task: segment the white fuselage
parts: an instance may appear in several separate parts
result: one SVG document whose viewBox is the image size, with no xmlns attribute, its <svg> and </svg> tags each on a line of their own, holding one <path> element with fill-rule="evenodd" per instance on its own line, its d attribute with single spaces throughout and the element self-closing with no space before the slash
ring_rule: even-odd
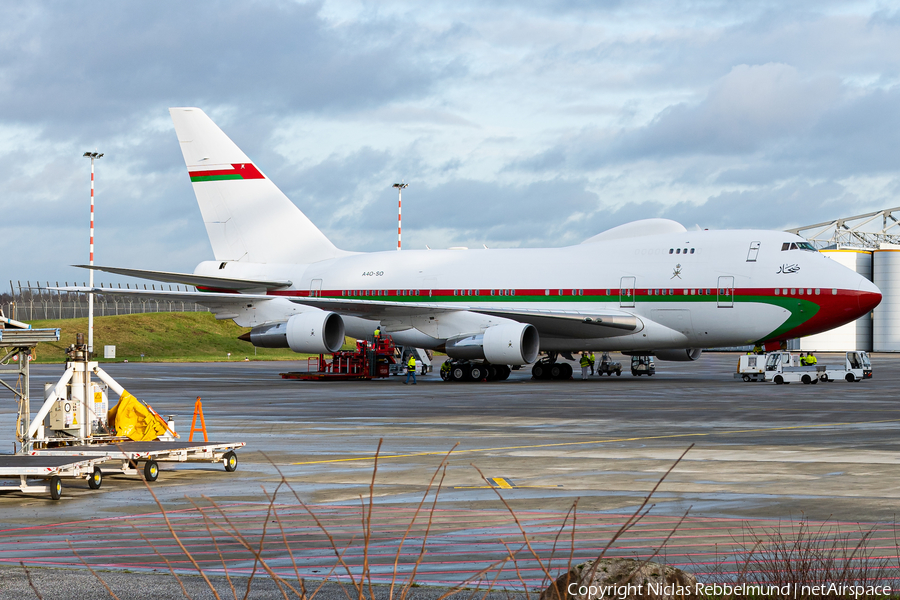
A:
<svg viewBox="0 0 900 600">
<path fill-rule="evenodd" d="M 480 308 L 585 313 L 614 311 L 637 316 L 643 326 L 624 335 L 596 337 L 542 334 L 540 344 L 543 351 L 610 350 L 644 350 L 727 346 L 791 337 L 830 328 L 862 315 L 881 299 L 878 290 L 868 280 L 817 252 L 797 249 L 781 250 L 785 243 L 804 241 L 795 235 L 771 231 L 735 230 L 681 232 L 591 241 L 571 247 L 544 249 L 413 250 L 351 254 L 310 264 L 287 265 L 229 262 L 223 269 L 218 262 L 201 263 L 194 273 L 235 277 L 288 279 L 293 285 L 272 295 L 350 299 L 459 307 L 458 311 L 428 316 L 400 315 L 379 321 L 401 343 L 437 348 L 452 336 L 479 331 L 505 320 L 476 313 Z M 243 327 L 281 320 L 310 308 L 284 300 L 249 307 L 235 319 Z M 346 320 L 348 336 L 361 337 L 369 334 L 378 321 L 350 317 Z"/>
</svg>

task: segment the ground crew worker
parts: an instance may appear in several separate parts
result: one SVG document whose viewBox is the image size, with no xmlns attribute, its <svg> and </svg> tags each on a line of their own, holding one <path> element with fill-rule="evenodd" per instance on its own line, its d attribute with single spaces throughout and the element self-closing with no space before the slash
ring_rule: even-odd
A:
<svg viewBox="0 0 900 600">
<path fill-rule="evenodd" d="M 411 354 L 407 363 L 407 376 L 406 380 L 403 384 L 409 384 L 410 375 L 413 380 L 413 384 L 416 384 L 416 361 L 415 356 Z"/>
<path fill-rule="evenodd" d="M 756 355 L 764 354 L 764 350 L 763 349 L 760 345 L 756 345 L 753 349 L 753 353 L 758 354 Z"/>
<path fill-rule="evenodd" d="M 801 353 L 800 362 L 801 366 L 806 366 L 810 364 L 809 359 L 809 355 L 806 353 Z"/>
<path fill-rule="evenodd" d="M 811 351 L 807 356 L 807 365 L 813 365 L 813 366 L 817 364 L 817 359 Z"/>
<path fill-rule="evenodd" d="M 582 352 L 581 357 L 579 363 L 581 367 L 582 371 L 582 380 L 588 380 L 588 370 L 591 363 L 590 359 L 587 352 Z"/>
<path fill-rule="evenodd" d="M 592 377 L 595 373 L 595 360 L 596 360 L 593 352 L 592 350 L 589 354 L 590 366 L 590 374 Z"/>
<path fill-rule="evenodd" d="M 445 360 L 442 364 L 440 370 L 442 379 L 445 380 L 449 379 L 450 370 L 451 370 L 450 364 L 450 360 Z"/>
<path fill-rule="evenodd" d="M 376 342 L 380 339 L 381 335 L 380 324 L 374 331 L 374 338 Z"/>
</svg>

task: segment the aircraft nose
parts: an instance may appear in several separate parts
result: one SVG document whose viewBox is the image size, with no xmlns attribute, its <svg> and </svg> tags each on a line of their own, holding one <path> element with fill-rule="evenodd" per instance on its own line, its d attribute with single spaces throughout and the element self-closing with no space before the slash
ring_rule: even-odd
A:
<svg viewBox="0 0 900 600">
<path fill-rule="evenodd" d="M 859 308 L 862 314 L 866 313 L 874 309 L 882 301 L 882 294 L 879 288 L 871 281 L 861 276 L 858 286 L 858 296 Z"/>
</svg>

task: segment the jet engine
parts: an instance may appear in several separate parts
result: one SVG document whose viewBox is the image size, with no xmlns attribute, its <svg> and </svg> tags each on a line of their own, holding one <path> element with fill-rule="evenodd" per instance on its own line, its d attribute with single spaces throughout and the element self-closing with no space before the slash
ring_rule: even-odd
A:
<svg viewBox="0 0 900 600">
<path fill-rule="evenodd" d="M 689 348 L 687 349 L 661 350 L 654 351 L 654 355 L 660 360 L 673 361 L 696 361 L 702 355 L 702 349 Z"/>
<path fill-rule="evenodd" d="M 295 352 L 316 354 L 336 352 L 343 345 L 345 329 L 342 318 L 337 313 L 321 311 L 312 311 L 291 316 L 286 322 L 261 325 L 242 335 L 240 339 L 251 342 L 254 346 L 273 348 L 289 348 Z"/>
<path fill-rule="evenodd" d="M 522 365 L 534 362 L 539 352 L 539 335 L 537 329 L 529 324 L 513 323 L 489 327 L 482 333 L 448 339 L 445 346 L 447 354 L 452 358 L 473 360 L 484 359 L 493 364 L 516 365 Z"/>
</svg>

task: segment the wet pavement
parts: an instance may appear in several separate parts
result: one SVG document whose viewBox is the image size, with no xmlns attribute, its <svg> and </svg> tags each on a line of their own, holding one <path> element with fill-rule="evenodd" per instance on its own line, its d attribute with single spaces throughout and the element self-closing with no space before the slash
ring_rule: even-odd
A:
<svg viewBox="0 0 900 600">
<path fill-rule="evenodd" d="M 703 564 L 715 553 L 736 561 L 723 549 L 750 527 L 795 526 L 801 517 L 851 528 L 853 523 L 889 528 L 900 500 L 900 372 L 900 356 L 875 355 L 873 381 L 781 386 L 733 380 L 737 354 L 706 354 L 695 363 L 658 362 L 655 377 L 608 377 L 562 382 L 532 382 L 529 370 L 514 372 L 509 381 L 477 384 L 443 383 L 436 374 L 420 378 L 417 386 L 405 386 L 401 377 L 369 382 L 307 382 L 280 379 L 278 372 L 298 369 L 297 363 L 115 364 L 103 367 L 130 391 L 164 414 L 175 414 L 177 431 L 188 432 L 195 398 L 200 395 L 211 441 L 246 441 L 236 473 L 226 473 L 220 464 L 165 465 L 152 488 L 185 545 L 211 573 L 246 575 L 253 570 L 253 553 L 266 527 L 263 557 L 274 571 L 285 576 L 322 577 L 337 561 L 325 528 L 345 554 L 351 575 L 367 561 L 380 582 L 389 582 L 394 571 L 408 576 L 424 546 L 428 549 L 415 577 L 419 583 L 455 585 L 495 562 L 508 585 L 538 585 L 547 573 L 523 543 L 520 524 L 542 559 L 555 552 L 554 575 L 568 560 L 594 557 L 682 453 L 695 444 L 654 493 L 650 515 L 610 550 L 614 554 L 645 556 L 660 545 L 687 511 L 688 516 L 664 552 L 672 564 Z M 65 480 L 62 501 L 13 493 L 0 495 L 0 564 L 45 567 L 82 566 L 66 540 L 93 566 L 113 570 L 166 571 L 165 555 L 178 569 L 191 570 L 145 484 L 134 478 L 110 475 L 96 492 L 83 481 Z M 14 403 L 8 394 L 0 420 L 0 447 L 12 451 Z M 60 366 L 32 366 L 34 391 L 61 375 Z M 382 443 L 374 487 L 370 534 L 363 527 L 379 439 Z M 575 499 L 579 525 L 556 537 Z M 415 512 L 436 470 L 439 474 L 420 513 Z M 287 485 L 279 488 L 273 512 L 267 503 L 284 475 Z M 507 558 L 516 549 L 518 574 Z M 520 519 L 517 526 L 499 493 Z M 371 557 L 362 542 L 368 535 Z"/>
</svg>

